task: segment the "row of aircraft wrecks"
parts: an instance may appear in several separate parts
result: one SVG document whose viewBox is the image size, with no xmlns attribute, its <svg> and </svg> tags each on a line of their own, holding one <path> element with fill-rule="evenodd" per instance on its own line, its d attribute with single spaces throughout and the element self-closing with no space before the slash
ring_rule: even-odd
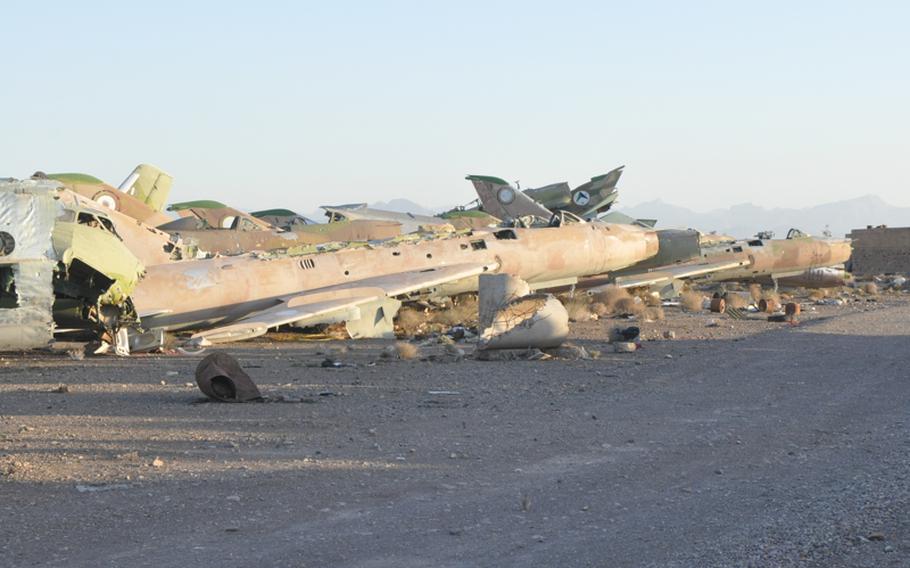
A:
<svg viewBox="0 0 910 568">
<path fill-rule="evenodd" d="M 468 175 L 479 197 L 475 204 L 430 217 L 381 211 L 361 205 L 324 206 L 329 222 L 318 223 L 283 208 L 247 214 L 212 200 L 167 204 L 173 178 L 152 165 L 139 165 L 117 188 L 84 174 L 35 174 L 29 179 L 0 179 L 0 349 L 15 350 L 43 347 L 67 333 L 93 334 L 104 348 L 120 354 L 162 348 L 168 332 L 177 332 L 182 349 L 191 349 L 252 338 L 283 326 L 302 328 L 341 323 L 351 338 L 394 336 L 394 318 L 404 302 L 440 303 L 463 294 L 480 293 L 481 344 L 490 348 L 561 342 L 567 332 L 563 307 L 547 291 L 593 292 L 611 286 L 673 298 L 687 281 L 734 281 L 826 286 L 841 283 L 842 273 L 825 268 L 843 265 L 851 255 L 850 241 L 814 238 L 793 230 L 785 239 L 756 238 L 740 240 L 689 230 L 654 230 L 654 220 L 632 219 L 610 210 L 616 198 L 621 167 L 573 189 L 564 183 L 523 191 L 496 177 Z"/>
</svg>

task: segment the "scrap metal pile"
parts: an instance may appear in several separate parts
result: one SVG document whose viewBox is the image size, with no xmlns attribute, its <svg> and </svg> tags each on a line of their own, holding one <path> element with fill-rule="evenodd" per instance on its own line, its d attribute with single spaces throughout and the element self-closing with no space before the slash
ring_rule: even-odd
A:
<svg viewBox="0 0 910 568">
<path fill-rule="evenodd" d="M 738 240 L 705 235 L 695 230 L 656 230 L 654 220 L 636 220 L 611 212 L 622 167 L 573 189 L 563 183 L 523 191 L 494 176 L 468 176 L 478 195 L 479 205 L 425 217 L 370 209 L 362 204 L 325 207 L 329 223 L 318 223 L 284 208 L 246 213 L 212 200 L 168 204 L 172 178 L 154 166 L 139 165 L 118 188 L 84 174 L 35 174 L 28 180 L 0 179 L 0 350 L 46 347 L 58 335 L 92 336 L 102 352 L 110 349 L 119 354 L 163 348 L 169 332 L 178 333 L 177 343 L 186 350 L 259 336 L 279 327 L 303 328 L 339 324 L 351 338 L 394 336 L 396 318 L 403 303 L 428 305 L 479 292 L 479 346 L 486 349 L 559 346 L 568 334 L 569 313 L 550 291 L 626 289 L 665 298 L 676 298 L 687 282 L 762 282 L 775 285 L 797 278 L 799 285 L 829 285 L 843 278 L 841 267 L 850 257 L 850 241 L 813 238 L 793 230 L 786 239 L 757 238 Z"/>
</svg>

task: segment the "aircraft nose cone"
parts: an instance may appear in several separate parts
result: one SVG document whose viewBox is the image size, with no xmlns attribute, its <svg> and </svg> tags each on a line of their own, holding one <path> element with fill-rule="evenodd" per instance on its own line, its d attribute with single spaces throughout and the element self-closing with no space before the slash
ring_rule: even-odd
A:
<svg viewBox="0 0 910 568">
<path fill-rule="evenodd" d="M 832 244 L 832 256 L 835 261 L 839 263 L 847 262 L 852 254 L 852 244 L 850 240 L 842 240 Z"/>
</svg>

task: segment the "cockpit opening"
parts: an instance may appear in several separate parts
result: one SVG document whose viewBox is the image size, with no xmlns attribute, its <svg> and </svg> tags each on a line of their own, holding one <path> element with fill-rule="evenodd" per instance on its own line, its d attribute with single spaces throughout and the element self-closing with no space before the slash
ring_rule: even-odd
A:
<svg viewBox="0 0 910 568">
<path fill-rule="evenodd" d="M 14 266 L 10 265 L 0 266 L 0 309 L 11 309 L 19 307 L 19 301 L 18 294 L 16 290 L 15 273 Z"/>
</svg>

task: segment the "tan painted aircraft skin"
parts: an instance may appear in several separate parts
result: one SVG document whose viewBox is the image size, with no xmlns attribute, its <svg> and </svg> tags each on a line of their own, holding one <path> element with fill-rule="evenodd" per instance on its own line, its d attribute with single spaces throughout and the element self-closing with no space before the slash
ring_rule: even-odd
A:
<svg viewBox="0 0 910 568">
<path fill-rule="evenodd" d="M 61 202 L 72 207 L 80 207 L 101 212 L 112 222 L 117 233 L 132 253 L 143 265 L 148 266 L 172 262 L 180 256 L 173 253 L 176 245 L 173 238 L 169 234 L 143 223 L 119 211 L 106 208 L 94 201 L 68 188 L 57 190 Z"/>
<path fill-rule="evenodd" d="M 230 229 L 181 230 L 170 231 L 174 236 L 179 237 L 184 245 L 210 254 L 237 255 L 255 251 L 272 251 L 304 246 L 343 241 L 365 241 L 390 239 L 400 235 L 400 224 L 395 222 L 362 220 L 339 223 L 300 226 L 291 231 L 269 230 L 251 230 L 247 231 Z"/>
<path fill-rule="evenodd" d="M 270 251 L 331 242 L 381 240 L 392 238 L 401 235 L 401 224 L 390 221 L 357 220 L 344 223 L 305 225 L 296 228 L 292 231 L 282 231 L 266 222 L 229 207 L 217 208 L 194 208 L 178 211 L 179 217 L 195 217 L 208 223 L 212 228 L 203 230 L 168 230 L 164 232 L 182 240 L 187 247 L 203 253 L 233 255 L 256 251 Z M 175 219 L 154 209 L 139 199 L 115 187 L 100 181 L 91 182 L 87 176 L 68 176 L 57 181 L 76 194 L 94 202 L 95 207 L 113 213 L 112 217 L 119 228 L 125 225 L 120 215 L 136 220 L 150 228 L 168 224 Z M 132 240 L 126 234 L 122 236 L 138 248 L 140 258 L 146 265 L 176 260 L 174 256 L 161 253 L 161 246 L 157 243 L 147 243 L 140 239 Z M 226 219 L 241 219 L 246 230 L 221 228 Z M 131 225 L 124 232 L 136 231 L 136 227 Z"/>
<path fill-rule="evenodd" d="M 792 239 L 781 239 L 741 241 L 725 246 L 716 255 L 708 253 L 708 258 L 718 258 L 729 256 L 745 255 L 750 260 L 746 266 L 720 271 L 712 275 L 711 279 L 718 281 L 747 281 L 770 277 L 777 278 L 799 275 L 811 269 L 834 266 L 846 263 L 852 252 L 851 242 L 846 239 L 824 239 L 809 237 L 801 237 Z M 737 247 L 742 248 L 741 252 L 736 251 Z"/>
<path fill-rule="evenodd" d="M 478 231 L 468 234 L 347 249 L 328 253 L 271 258 L 249 255 L 192 261 L 149 267 L 146 276 L 135 290 L 132 300 L 145 328 L 189 329 L 210 326 L 238 319 L 256 311 L 286 305 L 293 308 L 293 299 L 314 292 L 382 288 L 388 296 L 396 296 L 396 290 L 424 289 L 454 284 L 458 291 L 476 290 L 479 272 L 507 273 L 519 277 L 533 285 L 601 273 L 631 265 L 657 253 L 658 241 L 655 233 L 635 227 L 594 223 L 573 223 L 558 227 Z M 446 270 L 461 277 L 446 278 Z M 434 279 L 434 272 L 444 275 Z"/>
<path fill-rule="evenodd" d="M 153 226 L 171 221 L 170 217 L 154 210 L 144 203 L 132 196 L 123 192 L 116 188 L 105 183 L 100 185 L 68 182 L 64 182 L 64 185 L 76 193 L 94 202 L 108 210 L 113 210 Z"/>
</svg>

